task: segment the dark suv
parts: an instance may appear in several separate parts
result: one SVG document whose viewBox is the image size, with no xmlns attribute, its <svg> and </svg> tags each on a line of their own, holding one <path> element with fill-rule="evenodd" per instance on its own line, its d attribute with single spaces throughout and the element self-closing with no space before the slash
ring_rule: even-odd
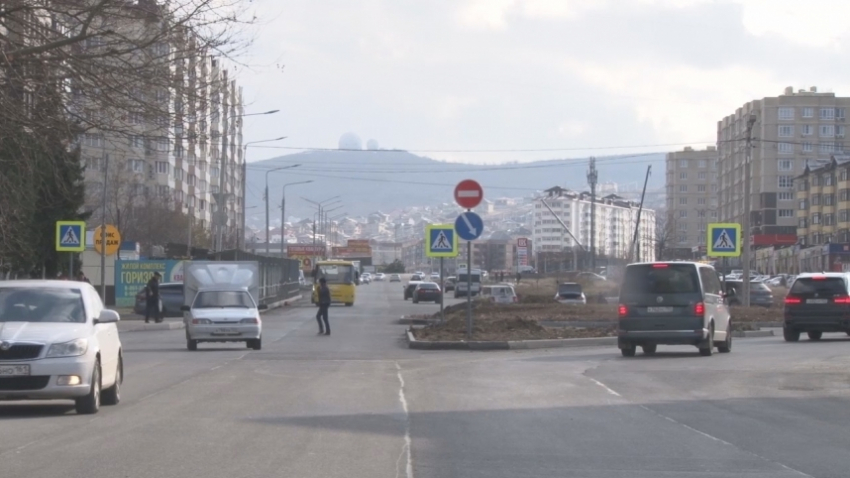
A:
<svg viewBox="0 0 850 478">
<path fill-rule="evenodd" d="M 784 340 L 790 342 L 798 341 L 801 333 L 806 332 L 810 340 L 819 340 L 824 332 L 844 332 L 850 335 L 850 296 L 848 292 L 848 283 L 850 283 L 850 274 L 842 273 L 806 273 L 798 275 L 785 299 L 784 318 Z"/>
<path fill-rule="evenodd" d="M 637 346 L 641 346 L 645 354 L 655 353 L 658 344 L 671 345 L 692 345 L 697 347 L 702 356 L 711 356 L 714 346 L 722 353 L 730 352 L 732 344 L 732 324 L 719 277 L 714 268 L 706 264 L 687 262 L 632 263 L 626 267 L 619 300 L 618 345 L 624 357 L 634 357 Z"/>
</svg>

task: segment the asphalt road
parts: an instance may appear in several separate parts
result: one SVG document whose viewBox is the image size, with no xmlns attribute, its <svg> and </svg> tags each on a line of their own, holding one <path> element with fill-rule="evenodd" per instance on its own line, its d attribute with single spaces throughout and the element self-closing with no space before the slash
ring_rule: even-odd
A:
<svg viewBox="0 0 850 478">
<path fill-rule="evenodd" d="M 394 323 L 400 315 L 438 310 L 437 305 L 403 302 L 399 283 L 375 283 L 359 287 L 356 306 L 331 308 L 332 337 L 318 336 L 313 307 L 299 306 L 270 312 L 264 320 L 264 350 L 254 352 L 241 345 L 202 344 L 199 352 L 187 352 L 182 330 L 122 334 L 127 371 L 122 403 L 92 416 L 77 416 L 68 402 L 0 403 L 0 477 L 140 477 L 384 477 L 700 477 L 847 477 L 850 469 L 850 339 L 842 337 L 815 343 L 784 344 L 779 337 L 736 341 L 732 354 L 700 358 L 693 347 L 660 348 L 658 356 L 623 359 L 614 347 L 477 353 L 412 351 L 404 347 L 401 326 Z"/>
</svg>

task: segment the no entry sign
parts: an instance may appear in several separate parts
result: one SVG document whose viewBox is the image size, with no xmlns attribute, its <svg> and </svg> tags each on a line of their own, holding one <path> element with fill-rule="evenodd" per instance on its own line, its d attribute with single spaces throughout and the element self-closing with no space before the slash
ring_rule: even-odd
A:
<svg viewBox="0 0 850 478">
<path fill-rule="evenodd" d="M 469 209 L 474 208 L 480 204 L 483 199 L 483 190 L 479 183 L 473 180 L 463 180 L 455 187 L 454 196 L 457 204 L 464 208 Z"/>
</svg>

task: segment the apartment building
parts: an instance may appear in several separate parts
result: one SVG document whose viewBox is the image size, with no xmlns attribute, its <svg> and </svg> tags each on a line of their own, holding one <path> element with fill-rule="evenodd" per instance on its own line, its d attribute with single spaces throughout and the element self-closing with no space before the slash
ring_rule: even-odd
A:
<svg viewBox="0 0 850 478">
<path fill-rule="evenodd" d="M 577 245 L 572 237 L 561 225 L 555 215 L 562 220 L 572 234 L 586 250 L 590 251 L 591 233 L 591 197 L 589 193 L 571 191 L 557 186 L 547 190 L 542 198 L 555 214 L 549 211 L 540 200 L 535 202 L 532 240 L 534 254 L 570 250 Z M 595 217 L 595 246 L 597 256 L 626 259 L 629 254 L 640 204 L 612 195 L 596 198 Z M 638 244 L 641 260 L 655 260 L 655 230 L 656 222 L 655 211 L 645 208 L 641 213 L 640 229 L 638 235 Z"/>
<path fill-rule="evenodd" d="M 803 174 L 794 179 L 794 187 L 796 191 L 796 215 L 797 227 L 796 232 L 800 246 L 817 246 L 829 243 L 850 243 L 850 157 L 832 157 L 829 161 L 805 167 Z"/>
<path fill-rule="evenodd" d="M 690 249 L 694 247 L 706 247 L 707 223 L 717 222 L 718 192 L 717 148 L 712 145 L 703 150 L 698 150 L 688 147 L 681 151 L 668 153 L 666 157 L 666 192 L 667 210 L 663 233 L 666 237 L 670 248 Z"/>
<path fill-rule="evenodd" d="M 755 246 L 784 245 L 796 243 L 798 222 L 795 212 L 794 178 L 803 174 L 807 164 L 827 160 L 833 155 L 843 155 L 845 144 L 847 108 L 850 104 L 850 97 L 838 97 L 833 93 L 818 92 L 816 87 L 796 91 L 788 86 L 782 95 L 749 102 L 718 122 L 717 135 L 719 158 L 719 219 L 723 222 L 744 222 L 744 201 L 745 161 L 747 154 L 747 123 L 751 115 L 755 120 L 752 135 L 751 161 L 750 190 L 750 229 L 751 243 Z"/>
</svg>

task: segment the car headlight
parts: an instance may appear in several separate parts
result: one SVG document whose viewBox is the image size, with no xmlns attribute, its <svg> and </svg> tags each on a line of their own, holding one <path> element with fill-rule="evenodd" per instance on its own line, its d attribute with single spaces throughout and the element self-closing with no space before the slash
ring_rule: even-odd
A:
<svg viewBox="0 0 850 478">
<path fill-rule="evenodd" d="M 87 351 L 88 347 L 88 339 L 77 339 L 64 343 L 52 344 L 49 349 L 47 355 L 48 358 L 53 357 L 68 357 L 84 355 Z"/>
</svg>

